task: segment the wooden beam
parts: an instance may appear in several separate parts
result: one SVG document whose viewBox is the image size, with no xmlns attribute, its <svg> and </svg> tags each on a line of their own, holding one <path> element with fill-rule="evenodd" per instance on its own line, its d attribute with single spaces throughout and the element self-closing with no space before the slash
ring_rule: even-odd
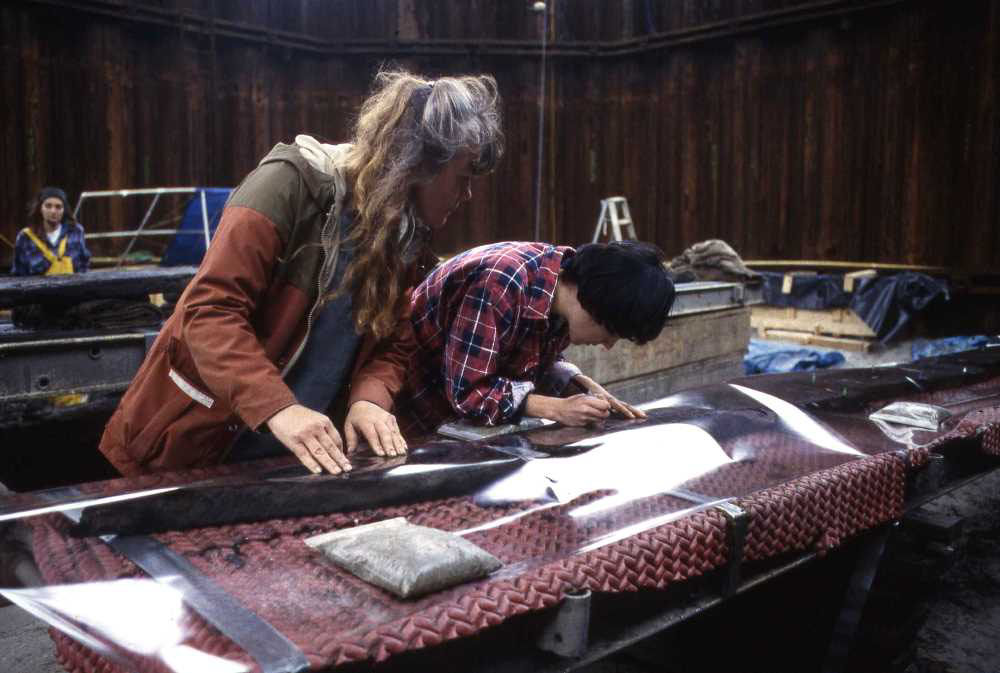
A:
<svg viewBox="0 0 1000 673">
<path fill-rule="evenodd" d="M 951 267 L 939 266 L 901 264 L 891 263 L 861 262 L 817 260 L 744 260 L 744 264 L 750 267 L 763 268 L 789 268 L 800 267 L 820 269 L 866 269 L 904 271 L 915 271 L 948 274 L 955 272 Z"/>
<path fill-rule="evenodd" d="M 791 271 L 793 272 L 788 272 L 784 275 L 782 285 L 782 294 L 790 294 L 793 288 L 795 276 L 816 276 L 816 271 Z"/>
<path fill-rule="evenodd" d="M 196 266 L 109 271 L 96 271 L 55 276 L 0 277 L 0 308 L 34 304 L 56 303 L 69 304 L 97 299 L 135 297 L 164 292 L 181 292 L 196 272 Z"/>
<path fill-rule="evenodd" d="M 877 271 L 874 269 L 866 269 L 863 270 L 851 272 L 844 275 L 843 284 L 843 288 L 845 292 L 852 293 L 854 289 L 855 282 L 860 279 L 865 278 L 871 278 L 877 276 Z"/>
</svg>

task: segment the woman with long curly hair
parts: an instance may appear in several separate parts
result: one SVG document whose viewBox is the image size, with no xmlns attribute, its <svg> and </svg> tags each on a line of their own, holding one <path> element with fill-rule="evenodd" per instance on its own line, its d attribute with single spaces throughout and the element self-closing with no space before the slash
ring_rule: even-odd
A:
<svg viewBox="0 0 1000 673">
<path fill-rule="evenodd" d="M 351 143 L 332 146 L 300 134 L 292 144 L 278 144 L 240 184 L 227 202 L 217 233 L 195 277 L 184 292 L 106 428 L 100 448 L 119 472 L 127 475 L 293 452 L 309 470 L 337 472 L 352 469 L 347 456 L 362 436 L 378 455 L 399 455 L 407 449 L 391 411 L 414 347 L 407 290 L 420 281 L 436 260 L 430 253 L 431 232 L 444 226 L 455 209 L 471 197 L 471 180 L 492 170 L 503 151 L 498 92 L 490 76 L 443 77 L 432 81 L 401 70 L 382 70 L 375 78 L 374 90 L 361 108 Z M 345 444 L 331 419 L 344 415 Z"/>
<path fill-rule="evenodd" d="M 18 276 L 67 274 L 77 272 L 87 272 L 91 255 L 85 244 L 84 230 L 71 214 L 65 190 L 55 187 L 44 187 L 29 206 L 29 225 L 19 232 L 15 241 L 15 252 L 11 273 Z"/>
</svg>

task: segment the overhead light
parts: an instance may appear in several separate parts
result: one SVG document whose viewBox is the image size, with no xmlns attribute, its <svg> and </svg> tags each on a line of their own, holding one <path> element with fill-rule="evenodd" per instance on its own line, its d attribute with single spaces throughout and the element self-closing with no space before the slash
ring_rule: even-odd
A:
<svg viewBox="0 0 1000 673">
<path fill-rule="evenodd" d="M 545 11 L 546 7 L 546 3 L 540 0 L 537 1 L 532 4 L 532 10 L 536 12 L 541 12 Z"/>
</svg>

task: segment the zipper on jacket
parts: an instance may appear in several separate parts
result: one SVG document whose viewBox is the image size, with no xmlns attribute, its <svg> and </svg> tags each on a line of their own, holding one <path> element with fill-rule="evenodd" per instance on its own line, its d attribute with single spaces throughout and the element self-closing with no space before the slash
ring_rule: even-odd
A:
<svg viewBox="0 0 1000 673">
<path fill-rule="evenodd" d="M 305 347 L 311 332 L 314 314 L 322 300 L 324 279 L 323 272 L 326 260 L 327 250 L 324 244 L 321 248 L 321 255 L 320 272 L 317 278 L 317 297 L 307 316 L 306 330 L 302 340 L 294 353 L 282 370 L 281 375 L 283 379 L 297 361 Z M 339 203 L 336 198 L 321 233 L 321 241 L 325 241 L 333 224 L 339 220 Z"/>
</svg>

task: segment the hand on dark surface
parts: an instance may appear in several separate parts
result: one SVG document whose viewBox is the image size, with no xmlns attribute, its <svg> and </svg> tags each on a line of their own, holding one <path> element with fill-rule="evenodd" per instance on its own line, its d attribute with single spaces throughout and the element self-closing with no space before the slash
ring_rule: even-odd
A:
<svg viewBox="0 0 1000 673">
<path fill-rule="evenodd" d="M 268 420 L 267 424 L 274 436 L 294 454 L 311 472 L 318 473 L 325 469 L 332 474 L 336 474 L 353 469 L 342 450 L 343 444 L 340 436 L 330 419 L 325 415 L 298 404 L 294 404 L 278 412 Z"/>
<path fill-rule="evenodd" d="M 589 394 L 605 400 L 610 404 L 610 409 L 611 413 L 618 415 L 627 419 L 644 419 L 648 416 L 641 410 L 620 400 L 612 395 L 605 389 L 587 376 L 579 375 L 573 379 L 579 385 L 588 391 Z"/>
<path fill-rule="evenodd" d="M 552 419 L 566 426 L 577 427 L 603 421 L 610 413 L 611 405 L 607 400 L 591 394 L 580 394 L 560 399 Z"/>
<path fill-rule="evenodd" d="M 360 437 L 367 441 L 375 454 L 381 456 L 400 456 L 406 453 L 407 445 L 398 427 L 395 416 L 373 403 L 361 400 L 351 405 L 345 423 L 344 429 L 348 453 L 355 452 Z"/>
</svg>

